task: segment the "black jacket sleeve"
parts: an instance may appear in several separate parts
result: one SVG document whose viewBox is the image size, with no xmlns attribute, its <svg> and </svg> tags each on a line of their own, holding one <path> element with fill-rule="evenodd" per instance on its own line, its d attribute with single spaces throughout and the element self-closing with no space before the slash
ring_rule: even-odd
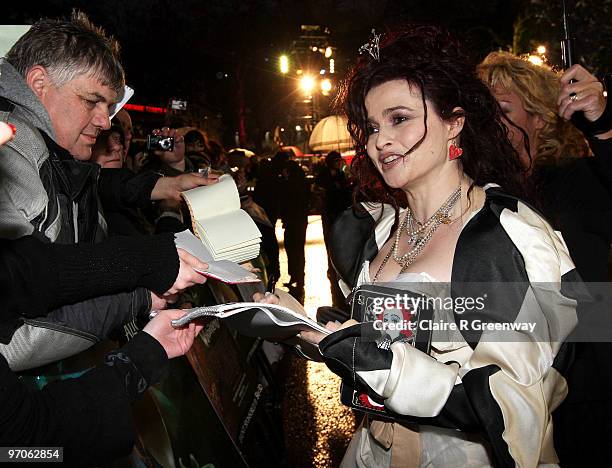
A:
<svg viewBox="0 0 612 468">
<path fill-rule="evenodd" d="M 93 297 L 131 290 L 139 286 L 161 293 L 171 287 L 178 273 L 179 263 L 172 233 L 153 236 L 131 237 L 115 237 L 98 244 L 46 244 L 31 236 L 12 241 L 0 240 L 0 284 L 3 290 L 11 291 L 10 298 L 2 296 L 0 305 L 3 310 L 12 310 L 27 317 L 40 315 L 63 304 L 70 304 Z"/>
<path fill-rule="evenodd" d="M 91 370 L 79 378 L 52 382 L 40 392 L 25 386 L 9 368 L 4 358 L 0 354 L 0 444 L 4 446 L 64 446 L 64 460 L 72 466 L 98 465 L 129 453 L 134 443 L 134 431 L 130 403 L 161 378 L 166 368 L 168 359 L 163 347 L 153 338 L 145 332 L 141 332 L 123 347 L 107 355 L 105 364 Z"/>
<path fill-rule="evenodd" d="M 132 237 L 117 237 L 98 244 L 76 244 L 72 245 L 46 244 L 31 236 L 12 241 L 0 240 L 0 290 L 4 292 L 0 297 L 0 309 L 2 316 L 0 323 L 0 341 L 7 342 L 15 329 L 20 325 L 22 316 L 30 318 L 46 314 L 48 310 L 58 309 L 62 304 L 72 304 L 61 307 L 86 311 L 105 309 L 131 315 L 150 307 L 150 298 L 144 289 L 134 289 L 140 286 L 161 293 L 169 289 L 178 275 L 179 263 L 172 233 L 154 236 Z"/>
<path fill-rule="evenodd" d="M 109 210 L 116 210 L 123 207 L 136 208 L 145 208 L 150 204 L 152 191 L 161 175 L 150 171 L 143 171 L 137 174 L 134 173 L 128 169 L 101 169 L 98 187 L 98 193 L 104 209 Z"/>
</svg>

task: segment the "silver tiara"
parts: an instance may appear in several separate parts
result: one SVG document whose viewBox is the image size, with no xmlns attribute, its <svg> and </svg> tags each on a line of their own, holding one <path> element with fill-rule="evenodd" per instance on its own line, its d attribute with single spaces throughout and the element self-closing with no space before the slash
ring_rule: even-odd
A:
<svg viewBox="0 0 612 468">
<path fill-rule="evenodd" d="M 380 57 L 379 48 L 380 39 L 383 34 L 376 34 L 374 29 L 371 30 L 372 36 L 368 42 L 360 47 L 358 51 L 360 55 L 367 52 L 375 59 L 373 60 L 379 61 Z"/>
</svg>

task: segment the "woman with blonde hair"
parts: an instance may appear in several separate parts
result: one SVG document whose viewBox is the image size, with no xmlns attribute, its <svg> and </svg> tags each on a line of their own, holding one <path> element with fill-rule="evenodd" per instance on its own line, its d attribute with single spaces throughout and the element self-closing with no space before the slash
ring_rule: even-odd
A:
<svg viewBox="0 0 612 468">
<path fill-rule="evenodd" d="M 507 52 L 495 52 L 488 55 L 478 67 L 479 76 L 487 83 L 500 105 L 511 141 L 536 188 L 535 195 L 541 209 L 562 234 L 579 274 L 587 282 L 609 282 L 608 261 L 612 232 L 612 108 L 604 95 L 602 83 L 579 65 L 575 65 L 562 74 Z M 606 444 L 612 432 L 610 425 L 612 418 L 609 396 L 612 391 L 612 374 L 609 362 L 612 347 L 610 343 L 575 343 L 576 359 L 567 377 L 569 390 L 568 398 L 555 414 L 555 445 L 563 466 L 596 466 L 606 459 L 599 448 Z M 592 153 L 593 157 L 581 157 Z M 607 79 L 608 91 L 611 80 Z"/>
<path fill-rule="evenodd" d="M 612 236 L 611 198 L 612 186 L 612 106 L 607 104 L 603 91 L 603 85 L 580 65 L 575 65 L 562 74 L 555 72 L 546 66 L 539 66 L 509 52 L 495 52 L 488 55 L 478 67 L 479 76 L 489 87 L 500 105 L 513 147 L 518 153 L 536 190 L 535 196 L 540 208 L 557 229 L 562 231 L 573 259 L 583 279 L 587 281 L 608 281 L 607 257 Z M 576 123 L 580 124 L 582 132 L 575 127 Z M 580 157 L 592 153 L 595 157 Z"/>
<path fill-rule="evenodd" d="M 501 51 L 490 53 L 478 67 L 481 77 L 489 84 L 494 95 L 498 100 L 507 119 L 514 123 L 508 126 L 512 143 L 527 167 L 547 163 L 551 163 L 562 157 L 573 156 L 582 156 L 588 154 L 588 147 L 584 137 L 571 123 L 559 117 L 557 100 L 561 89 L 559 75 L 546 65 L 536 65 L 511 53 Z M 526 131 L 529 139 L 525 139 L 520 129 Z M 521 119 L 523 111 L 526 119 Z"/>
</svg>

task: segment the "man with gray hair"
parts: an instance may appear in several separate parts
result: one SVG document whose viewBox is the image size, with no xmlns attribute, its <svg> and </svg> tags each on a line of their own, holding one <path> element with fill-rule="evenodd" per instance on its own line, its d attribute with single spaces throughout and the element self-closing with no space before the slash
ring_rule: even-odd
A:
<svg viewBox="0 0 612 468">
<path fill-rule="evenodd" d="M 127 178 L 124 173 L 112 172 L 101 174 L 99 166 L 88 161 L 98 133 L 110 127 L 109 115 L 123 92 L 124 74 L 118 55 L 118 44 L 90 22 L 83 13 L 75 12 L 69 20 L 42 19 L 33 25 L 0 62 L 0 121 L 10 121 L 16 128 L 15 139 L 0 148 L 0 238 L 16 238 L 31 234 L 48 241 L 62 243 L 97 242 L 105 236 L 105 222 L 101 212 L 98 193 L 135 208 L 151 200 L 178 199 L 180 191 L 214 181 L 191 174 L 174 178 L 162 178 L 152 173 Z M 26 323 L 15 332 L 9 345 L 0 345 L 0 352 L 6 356 L 13 369 L 33 367 L 79 352 L 106 336 L 110 329 L 140 314 L 165 307 L 166 299 L 143 289 L 98 298 L 61 308 L 51 313 L 45 323 Z M 181 271 L 190 284 L 204 280 L 193 280 L 194 268 L 199 262 L 188 254 L 181 256 Z M 71 333 L 61 333 L 66 327 Z"/>
<path fill-rule="evenodd" d="M 75 12 L 70 21 L 47 19 L 40 20 L 17 42 L 0 62 L 0 120 L 11 121 L 17 128 L 16 138 L 0 150 L 0 174 L 17 210 L 16 216 L 0 219 L 0 236 L 13 238 L 39 231 L 52 241 L 69 242 L 84 240 L 83 233 L 77 237 L 76 218 L 88 219 L 96 213 L 78 214 L 70 203 L 62 210 L 62 194 L 57 192 L 67 176 L 77 176 L 71 187 L 62 187 L 73 203 L 75 191 L 83 185 L 92 190 L 98 169 L 90 164 L 78 164 L 71 160 L 88 161 L 97 136 L 103 130 L 110 128 L 109 114 L 123 93 L 124 75 L 119 59 L 119 48 L 117 42 L 91 23 L 83 13 Z M 104 197 L 119 197 L 119 202 L 139 206 L 151 200 L 172 199 L 178 200 L 180 191 L 209 183 L 208 179 L 191 174 L 165 180 L 154 174 L 143 174 L 135 180 L 118 180 L 118 173 L 103 173 L 100 186 L 107 189 L 100 194 Z M 89 203 L 94 193 L 80 193 L 79 197 Z M 98 220 L 85 227 L 91 235 Z"/>
</svg>

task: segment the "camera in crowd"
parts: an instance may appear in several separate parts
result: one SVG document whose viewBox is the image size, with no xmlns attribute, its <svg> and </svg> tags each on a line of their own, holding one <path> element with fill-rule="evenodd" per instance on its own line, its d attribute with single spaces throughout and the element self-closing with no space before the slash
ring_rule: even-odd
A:
<svg viewBox="0 0 612 468">
<path fill-rule="evenodd" d="M 147 135 L 147 151 L 154 151 L 156 150 L 169 152 L 174 150 L 174 137 L 165 137 L 158 135 L 152 134 Z"/>
</svg>

